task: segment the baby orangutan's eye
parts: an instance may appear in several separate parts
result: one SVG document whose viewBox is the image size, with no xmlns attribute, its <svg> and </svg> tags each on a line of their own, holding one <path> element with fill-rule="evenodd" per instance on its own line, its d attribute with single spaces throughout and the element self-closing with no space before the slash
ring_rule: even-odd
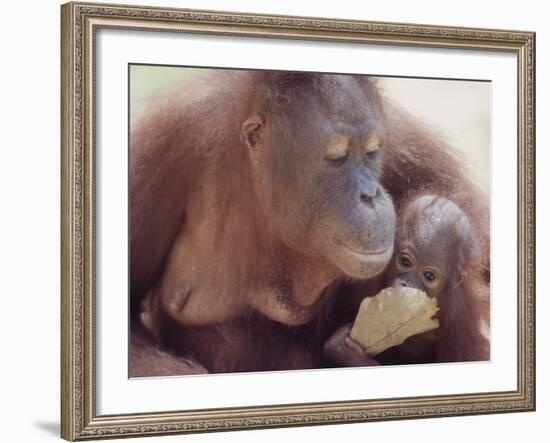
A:
<svg viewBox="0 0 550 443">
<path fill-rule="evenodd" d="M 430 282 L 434 282 L 437 278 L 437 275 L 432 271 L 431 271 L 428 270 L 423 272 L 423 277 L 426 281 Z"/>
</svg>

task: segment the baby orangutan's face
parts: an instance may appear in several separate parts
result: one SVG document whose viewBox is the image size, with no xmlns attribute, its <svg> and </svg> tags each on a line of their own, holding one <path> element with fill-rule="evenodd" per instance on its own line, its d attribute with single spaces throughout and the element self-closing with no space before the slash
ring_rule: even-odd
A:
<svg viewBox="0 0 550 443">
<path fill-rule="evenodd" d="M 389 278 L 390 286 L 407 286 L 425 291 L 429 297 L 438 297 L 445 286 L 449 277 L 453 272 L 457 272 L 455 263 L 458 252 L 470 234 L 470 227 L 467 217 L 458 207 L 447 199 L 426 195 L 413 200 L 402 213 L 397 227 L 395 255 L 386 274 Z"/>
<path fill-rule="evenodd" d="M 437 297 L 445 285 L 447 277 L 447 270 L 444 262 L 438 261 L 424 260 L 422 255 L 415 253 L 413 247 L 407 247 L 397 251 L 395 256 L 391 274 L 393 278 L 390 282 L 390 286 L 405 286 L 422 290 L 426 292 L 429 297 Z"/>
</svg>

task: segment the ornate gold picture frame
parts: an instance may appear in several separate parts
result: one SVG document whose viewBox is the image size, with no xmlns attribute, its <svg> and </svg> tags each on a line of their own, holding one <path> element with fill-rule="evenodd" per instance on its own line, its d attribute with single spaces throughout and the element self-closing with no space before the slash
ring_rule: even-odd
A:
<svg viewBox="0 0 550 443">
<path fill-rule="evenodd" d="M 71 2 L 61 6 L 62 143 L 61 212 L 62 219 L 61 386 L 61 437 L 71 441 L 88 439 L 328 424 L 527 411 L 535 410 L 535 34 L 530 32 L 310 18 Z M 149 412 L 129 410 L 106 414 L 98 412 L 98 341 L 98 272 L 101 265 L 96 258 L 102 245 L 96 222 L 101 206 L 96 190 L 103 178 L 103 171 L 98 171 L 97 90 L 102 86 L 97 64 L 98 35 L 103 29 L 120 33 L 203 36 L 289 42 L 324 42 L 337 45 L 378 45 L 382 48 L 403 48 L 431 50 L 471 50 L 489 54 L 509 54 L 515 58 L 517 108 L 511 110 L 517 114 L 517 176 L 517 275 L 517 288 L 508 288 L 508 294 L 492 293 L 492 297 L 511 297 L 517 323 L 509 326 L 516 329 L 517 342 L 509 343 L 515 350 L 514 389 L 492 389 L 436 395 L 386 396 L 361 399 L 248 404 L 233 406 L 230 398 L 222 408 L 212 404 L 206 407 L 153 409 Z M 120 124 L 126 129 L 125 116 L 120 115 Z M 126 150 L 126 146 L 112 146 L 108 149 Z M 498 147 L 493 146 L 493 155 L 499 157 Z M 490 273 L 498 274 L 499 268 L 493 268 Z"/>
</svg>

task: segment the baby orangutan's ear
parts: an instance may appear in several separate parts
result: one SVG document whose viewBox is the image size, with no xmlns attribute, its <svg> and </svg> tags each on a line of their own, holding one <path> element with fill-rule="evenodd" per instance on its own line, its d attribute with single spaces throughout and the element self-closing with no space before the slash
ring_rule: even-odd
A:
<svg viewBox="0 0 550 443">
<path fill-rule="evenodd" d="M 460 287 L 465 279 L 466 279 L 467 275 L 466 271 L 461 271 L 459 275 L 455 284 L 455 288 L 456 288 Z"/>
<path fill-rule="evenodd" d="M 242 124 L 241 133 L 241 140 L 249 149 L 253 150 L 257 148 L 261 143 L 261 139 L 262 131 L 265 125 L 265 121 L 263 117 L 258 115 L 249 118 Z"/>
</svg>

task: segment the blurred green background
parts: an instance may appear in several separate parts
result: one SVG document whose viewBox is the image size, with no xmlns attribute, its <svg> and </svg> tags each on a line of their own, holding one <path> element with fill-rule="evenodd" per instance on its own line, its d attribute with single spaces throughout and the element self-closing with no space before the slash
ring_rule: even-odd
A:
<svg viewBox="0 0 550 443">
<path fill-rule="evenodd" d="M 463 153 L 463 158 L 471 177 L 489 197 L 490 193 L 491 119 L 491 86 L 490 82 L 387 77 L 377 77 L 384 95 L 418 117 L 422 122 L 444 136 L 456 148 Z M 209 69 L 142 65 L 130 65 L 130 117 L 131 123 L 142 112 L 149 99 L 179 83 L 182 88 L 187 80 L 204 74 Z"/>
</svg>

